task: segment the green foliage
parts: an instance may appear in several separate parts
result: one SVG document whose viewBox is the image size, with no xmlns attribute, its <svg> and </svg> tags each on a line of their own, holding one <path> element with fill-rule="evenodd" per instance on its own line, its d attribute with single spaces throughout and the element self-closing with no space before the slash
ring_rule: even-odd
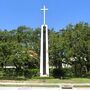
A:
<svg viewBox="0 0 90 90">
<path fill-rule="evenodd" d="M 31 69 L 31 71 L 33 75 L 33 77 L 39 76 L 40 75 L 39 72 L 41 70 L 37 69 Z"/>
<path fill-rule="evenodd" d="M 39 76 L 39 69 L 26 69 L 25 68 L 24 73 L 25 78 L 31 78 L 37 76 Z"/>
<path fill-rule="evenodd" d="M 71 76 L 80 77 L 88 77 L 88 73 L 90 72 L 90 25 L 87 23 L 83 23 L 81 22 L 75 25 L 69 25 L 64 29 L 63 29 L 58 32 L 53 29 L 49 30 L 49 55 L 50 71 L 50 75 L 56 77 L 60 78 L 63 77 L 73 77 Z M 17 28 L 17 29 L 9 31 L 8 30 L 2 31 L 0 29 L 0 69 L 2 69 L 0 75 L 1 76 L 15 76 L 17 77 L 22 76 L 28 78 L 34 77 L 39 75 L 38 71 L 39 67 L 39 63 L 40 57 L 39 59 L 40 53 L 40 28 L 38 28 L 34 30 L 31 28 L 25 26 L 21 26 Z M 12 69 L 8 69 L 6 67 L 8 66 L 13 66 L 16 68 Z M 66 64 L 67 66 L 68 67 L 64 67 L 66 69 L 63 69 L 63 66 L 62 64 Z M 11 73 L 9 75 L 9 72 L 13 72 Z M 68 64 L 70 67 L 69 69 Z M 53 69 L 54 67 L 54 71 Z"/>
<path fill-rule="evenodd" d="M 59 69 L 53 69 L 53 77 L 58 78 L 62 78 L 64 76 L 64 72 L 63 69 L 57 68 Z"/>
<path fill-rule="evenodd" d="M 73 73 L 72 68 L 63 68 L 64 76 L 65 78 L 69 78 L 74 77 L 74 71 Z"/>
<path fill-rule="evenodd" d="M 31 69 L 26 69 L 25 68 L 24 73 L 25 78 L 32 78 L 33 74 L 31 71 Z"/>
<path fill-rule="evenodd" d="M 52 76 L 56 78 L 62 78 L 60 79 L 65 78 L 70 78 L 75 76 L 72 74 L 74 74 L 71 68 L 61 68 L 63 69 L 57 68 L 59 69 L 53 69 Z"/>
<path fill-rule="evenodd" d="M 82 76 L 85 77 L 90 78 L 90 71 L 88 72 L 84 75 Z"/>
</svg>

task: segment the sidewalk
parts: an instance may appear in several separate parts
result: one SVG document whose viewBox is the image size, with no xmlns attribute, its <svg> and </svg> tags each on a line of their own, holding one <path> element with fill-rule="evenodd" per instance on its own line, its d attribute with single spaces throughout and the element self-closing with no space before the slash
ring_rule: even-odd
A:
<svg viewBox="0 0 90 90">
<path fill-rule="evenodd" d="M 90 87 L 90 83 L 72 83 L 74 84 L 70 83 L 36 83 L 22 82 L 0 82 L 0 85 L 13 86 L 32 86 L 41 87 L 39 86 L 43 87 L 47 86 L 46 87 L 50 86 L 53 87 L 66 86 L 74 86 L 72 87 L 76 86 L 74 87 L 79 86 L 83 86 L 81 87 L 86 86 Z"/>
</svg>

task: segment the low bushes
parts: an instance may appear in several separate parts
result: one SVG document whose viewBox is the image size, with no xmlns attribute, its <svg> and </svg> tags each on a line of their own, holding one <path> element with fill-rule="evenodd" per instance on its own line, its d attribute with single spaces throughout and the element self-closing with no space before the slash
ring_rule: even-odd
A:
<svg viewBox="0 0 90 90">
<path fill-rule="evenodd" d="M 39 69 L 26 69 L 25 68 L 24 73 L 25 78 L 31 78 L 39 75 Z"/>
<path fill-rule="evenodd" d="M 39 71 L 39 69 L 30 69 L 26 68 L 28 69 L 24 69 L 16 70 L 15 68 L 11 69 L 10 68 L 8 69 L 0 69 L 0 79 L 23 79 L 34 78 L 38 78 L 40 74 Z M 73 71 L 72 68 L 53 68 L 55 69 L 50 69 L 50 77 L 48 78 L 57 78 L 64 79 L 73 78 L 75 76 Z M 90 72 L 87 72 L 87 73 L 83 75 L 83 77 L 88 78 L 90 78 Z"/>
<path fill-rule="evenodd" d="M 11 68 L 7 69 L 0 69 L 0 79 L 24 79 L 27 78 L 25 79 L 30 78 L 37 76 L 39 76 L 39 69 L 21 69 L 17 70 L 14 68 Z"/>
<path fill-rule="evenodd" d="M 86 73 L 83 77 L 90 78 L 90 71 Z"/>
<path fill-rule="evenodd" d="M 53 69 L 53 70 L 51 75 L 56 78 L 66 78 L 73 77 L 74 76 L 71 68 L 65 68 L 59 69 L 61 68 L 57 68 Z"/>
<path fill-rule="evenodd" d="M 61 78 L 65 75 L 64 74 L 63 70 L 58 68 L 59 69 L 55 68 L 57 69 L 53 69 L 53 73 L 52 71 L 53 75 L 52 73 L 53 77 L 57 78 Z"/>
</svg>

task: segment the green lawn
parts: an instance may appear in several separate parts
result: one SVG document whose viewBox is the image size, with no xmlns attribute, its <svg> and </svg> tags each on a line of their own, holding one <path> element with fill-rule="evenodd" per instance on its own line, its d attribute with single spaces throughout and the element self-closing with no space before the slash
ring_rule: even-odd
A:
<svg viewBox="0 0 90 90">
<path fill-rule="evenodd" d="M 90 84 L 90 79 L 88 78 L 78 78 L 64 79 L 63 80 L 59 79 L 44 79 L 46 78 L 42 79 L 43 78 L 39 79 L 35 79 L 21 80 L 0 80 L 0 83 L 3 83 L 5 84 L 1 84 L 0 85 L 0 87 L 59 87 L 58 84 L 60 85 L 63 84 L 67 84 L 65 85 L 70 84 L 74 84 L 74 87 L 80 87 L 84 88 L 85 87 L 89 87 L 90 89 L 90 85 L 86 84 L 84 83 L 89 83 Z M 80 84 L 85 84 L 83 85 L 78 85 Z M 9 84 L 8 83 L 12 83 L 13 84 Z M 20 84 L 19 84 L 17 83 L 22 83 Z M 7 83 L 7 84 L 6 85 L 5 83 Z M 25 84 L 21 84 L 23 83 Z"/>
<path fill-rule="evenodd" d="M 43 78 L 39 79 L 34 79 L 20 80 L 0 80 L 0 82 L 23 82 L 36 83 L 90 83 L 90 78 L 77 78 L 63 79 L 48 79 Z"/>
<path fill-rule="evenodd" d="M 88 78 L 73 78 L 69 79 L 61 79 L 63 80 L 59 79 L 32 79 L 28 81 L 30 82 L 39 82 L 52 83 L 90 83 L 90 79 Z"/>
</svg>

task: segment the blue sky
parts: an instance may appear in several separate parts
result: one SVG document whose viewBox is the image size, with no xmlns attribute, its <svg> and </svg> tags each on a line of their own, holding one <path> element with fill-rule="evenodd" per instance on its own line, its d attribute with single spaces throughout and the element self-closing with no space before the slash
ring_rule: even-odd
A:
<svg viewBox="0 0 90 90">
<path fill-rule="evenodd" d="M 0 0 L 0 29 L 9 29 L 9 30 L 17 28 L 18 26 L 25 25 L 31 27 L 31 28 L 35 28 L 40 27 L 43 23 L 43 12 L 39 10 L 43 7 L 44 4 L 48 9 L 49 9 L 46 15 L 46 23 L 48 24 L 49 28 L 55 28 L 56 31 L 57 29 L 57 31 L 62 28 L 66 27 L 67 25 L 71 23 L 74 24 L 79 22 L 82 21 L 90 23 L 90 0 Z"/>
</svg>

